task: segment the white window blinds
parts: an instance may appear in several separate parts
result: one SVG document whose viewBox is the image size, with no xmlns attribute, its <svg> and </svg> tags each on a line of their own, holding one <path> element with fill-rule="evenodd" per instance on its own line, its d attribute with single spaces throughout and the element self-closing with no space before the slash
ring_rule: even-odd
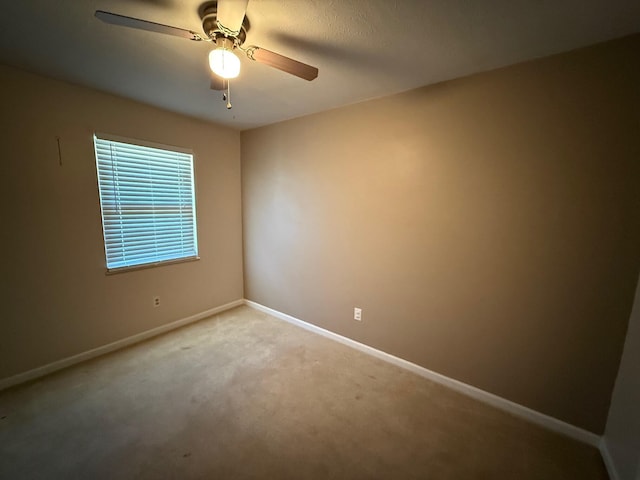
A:
<svg viewBox="0 0 640 480">
<path fill-rule="evenodd" d="M 107 268 L 111 270 L 197 257 L 197 238 L 192 155 L 189 153 L 138 145 L 94 136 Z"/>
</svg>

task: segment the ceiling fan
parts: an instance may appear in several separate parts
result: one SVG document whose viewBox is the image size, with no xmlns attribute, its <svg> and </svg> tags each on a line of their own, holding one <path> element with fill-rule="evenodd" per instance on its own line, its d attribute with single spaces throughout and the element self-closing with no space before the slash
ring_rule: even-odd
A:
<svg viewBox="0 0 640 480">
<path fill-rule="evenodd" d="M 309 81 L 314 80 L 318 75 L 317 68 L 257 46 L 243 47 L 250 26 L 246 13 L 248 0 L 218 0 L 204 3 L 199 9 L 204 36 L 196 32 L 189 30 L 99 10 L 94 13 L 96 17 L 106 23 L 176 36 L 195 41 L 213 42 L 217 46 L 209 53 L 209 62 L 211 70 L 211 88 L 215 90 L 228 90 L 223 97 L 227 102 L 227 108 L 231 109 L 229 86 L 229 79 L 237 77 L 240 71 L 240 60 L 233 51 L 241 51 L 251 60 L 264 64 Z"/>
</svg>

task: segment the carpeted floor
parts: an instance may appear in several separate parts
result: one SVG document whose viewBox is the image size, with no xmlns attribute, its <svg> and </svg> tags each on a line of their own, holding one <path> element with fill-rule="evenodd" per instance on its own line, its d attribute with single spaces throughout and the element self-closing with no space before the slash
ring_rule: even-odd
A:
<svg viewBox="0 0 640 480">
<path fill-rule="evenodd" d="M 0 392 L 0 479 L 435 479 L 600 480 L 608 478 L 598 450 L 548 431 L 369 356 L 246 307 L 241 307 L 116 353 L 77 366 L 26 385 Z"/>
</svg>

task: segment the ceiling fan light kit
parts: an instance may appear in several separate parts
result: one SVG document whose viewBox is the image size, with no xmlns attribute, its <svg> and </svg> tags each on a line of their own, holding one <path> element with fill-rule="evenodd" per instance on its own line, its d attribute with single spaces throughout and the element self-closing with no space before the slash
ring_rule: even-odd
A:
<svg viewBox="0 0 640 480">
<path fill-rule="evenodd" d="M 239 75 L 241 66 L 239 58 L 233 53 L 234 43 L 230 38 L 222 37 L 216 40 L 218 47 L 210 52 L 209 57 L 209 62 L 211 70 L 216 74 L 225 79 L 235 78 Z"/>
<path fill-rule="evenodd" d="M 270 66 L 308 81 L 315 79 L 318 75 L 317 68 L 257 46 L 242 47 L 249 29 L 249 22 L 246 16 L 247 0 L 218 0 L 203 4 L 199 9 L 202 22 L 202 27 L 206 37 L 190 30 L 174 27 L 99 10 L 94 13 L 96 17 L 106 23 L 176 36 L 196 41 L 206 41 L 215 42 L 216 46 L 209 54 L 209 65 L 212 72 L 211 88 L 215 90 L 227 90 L 223 98 L 227 103 L 227 108 L 231 109 L 229 79 L 238 77 L 240 70 L 240 60 L 233 50 L 237 49 L 245 53 L 250 60 Z"/>
</svg>

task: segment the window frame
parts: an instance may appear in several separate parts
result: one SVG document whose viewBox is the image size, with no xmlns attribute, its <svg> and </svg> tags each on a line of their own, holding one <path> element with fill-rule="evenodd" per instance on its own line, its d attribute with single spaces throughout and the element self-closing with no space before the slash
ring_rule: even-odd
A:
<svg viewBox="0 0 640 480">
<path fill-rule="evenodd" d="M 198 233 L 197 197 L 196 184 L 196 173 L 195 169 L 196 157 L 192 149 L 173 145 L 169 145 L 151 141 L 132 138 L 95 131 L 92 136 L 96 173 L 97 190 L 102 232 L 102 243 L 106 270 L 104 274 L 109 275 L 162 266 L 197 261 L 200 260 L 199 250 Z M 191 155 L 191 171 L 193 222 L 194 236 L 193 245 L 196 254 L 183 257 L 172 258 L 164 260 L 114 267 L 108 267 L 107 247 L 107 243 L 102 195 L 100 180 L 99 164 L 97 148 L 97 140 L 110 141 L 122 143 L 134 146 L 146 147 L 184 154 Z"/>
</svg>

